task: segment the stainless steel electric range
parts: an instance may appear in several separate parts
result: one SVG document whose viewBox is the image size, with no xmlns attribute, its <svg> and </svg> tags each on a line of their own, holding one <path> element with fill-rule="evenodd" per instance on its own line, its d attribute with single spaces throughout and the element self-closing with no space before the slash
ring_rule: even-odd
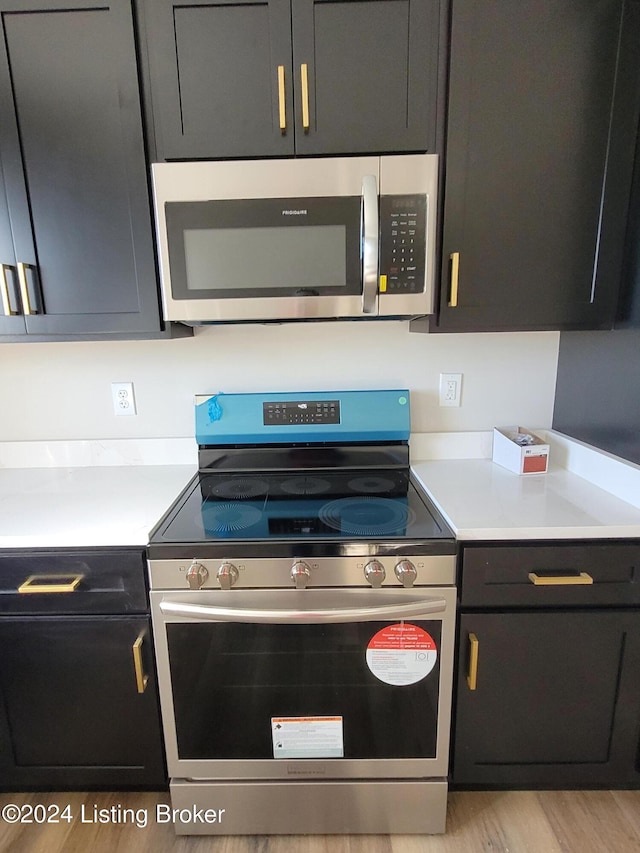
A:
<svg viewBox="0 0 640 853">
<path fill-rule="evenodd" d="M 199 447 L 199 471 L 152 532 L 149 548 L 152 610 L 160 692 L 175 830 L 178 834 L 439 833 L 445 829 L 455 616 L 455 544 L 452 532 L 411 478 L 409 463 L 409 391 L 222 394 L 196 398 L 196 435 Z"/>
</svg>

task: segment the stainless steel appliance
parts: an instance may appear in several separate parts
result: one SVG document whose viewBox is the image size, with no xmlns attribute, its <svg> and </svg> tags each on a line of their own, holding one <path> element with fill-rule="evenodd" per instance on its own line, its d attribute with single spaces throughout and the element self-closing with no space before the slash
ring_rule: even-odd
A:
<svg viewBox="0 0 640 853">
<path fill-rule="evenodd" d="M 455 544 L 451 531 L 412 481 L 408 458 L 409 392 L 393 391 L 226 395 L 197 398 L 196 421 L 200 470 L 153 531 L 149 545 L 152 612 L 163 722 L 176 832 L 233 834 L 334 833 L 439 833 L 445 828 L 455 615 Z M 191 819 L 210 811 L 213 822 Z"/>
<path fill-rule="evenodd" d="M 155 163 L 152 169 L 164 319 L 191 323 L 416 316 L 433 313 L 434 301 L 437 155 L 404 155 L 396 156 L 259 161 Z"/>
</svg>

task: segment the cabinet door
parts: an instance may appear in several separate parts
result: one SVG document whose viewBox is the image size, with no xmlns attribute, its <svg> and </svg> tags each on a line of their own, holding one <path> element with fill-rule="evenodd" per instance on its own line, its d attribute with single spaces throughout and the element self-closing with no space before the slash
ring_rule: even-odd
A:
<svg viewBox="0 0 640 853">
<path fill-rule="evenodd" d="M 636 147 L 636 151 L 625 248 L 625 260 L 623 268 L 623 279 L 616 328 L 640 328 L 640 128 L 639 126 Z M 611 413 L 607 416 L 611 420 Z M 608 389 L 608 383 L 604 386 Z"/>
<path fill-rule="evenodd" d="M 0 335 L 4 334 L 19 335 L 25 333 L 25 325 L 19 296 L 17 270 L 9 216 L 7 207 L 2 166 L 0 161 Z"/>
<path fill-rule="evenodd" d="M 35 334 L 79 334 L 158 331 L 160 327 L 158 297 L 147 173 L 145 162 L 131 3 L 126 0 L 113 0 L 97 5 L 77 0 L 0 0 L 2 39 L 0 47 L 0 148 L 15 250 L 28 298 L 23 298 L 27 332 Z"/>
<path fill-rule="evenodd" d="M 295 0 L 292 5 L 296 115 L 296 153 L 301 154 L 337 154 L 434 150 L 440 15 L 440 0 L 341 0 Z M 306 87 L 301 77 L 305 67 L 307 78 Z"/>
<path fill-rule="evenodd" d="M 289 155 L 294 151 L 293 103 L 291 67 L 291 29 L 289 0 L 147 0 L 144 10 L 158 153 L 162 159 L 226 158 Z"/>
<path fill-rule="evenodd" d="M 540 3 L 514 3 L 509 0 L 452 0 L 452 17 L 441 301 L 439 327 L 446 330 L 532 329 L 611 326 L 622 258 L 622 242 L 632 154 L 633 129 L 637 124 L 637 2 L 620 0 L 546 0 Z"/>
<path fill-rule="evenodd" d="M 635 766 L 640 722 L 640 611 L 576 611 L 464 614 L 460 623 L 460 663 L 458 676 L 453 761 L 453 781 L 456 787 L 480 786 L 540 788 L 605 786 L 618 787 L 640 785 L 640 769 Z M 477 678 L 474 686 L 470 652 L 473 639 L 477 640 Z"/>
<path fill-rule="evenodd" d="M 40 617 L 15 619 L 2 616 L 0 624 L 0 788 L 14 790 L 33 788 L 57 789 L 103 787 L 162 787 L 166 784 L 155 680 L 153 675 L 149 618 L 143 617 Z M 146 685 L 137 683 L 133 647 L 139 637 L 143 638 L 141 653 Z"/>
</svg>

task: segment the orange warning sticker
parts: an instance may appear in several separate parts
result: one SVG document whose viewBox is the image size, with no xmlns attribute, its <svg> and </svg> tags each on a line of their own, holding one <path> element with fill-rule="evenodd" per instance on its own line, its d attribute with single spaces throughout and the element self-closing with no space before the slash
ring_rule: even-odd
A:
<svg viewBox="0 0 640 853">
<path fill-rule="evenodd" d="M 311 758 L 340 758 L 344 756 L 343 732 L 343 716 L 310 716 L 293 717 L 271 717 L 273 753 L 275 759 Z"/>
</svg>

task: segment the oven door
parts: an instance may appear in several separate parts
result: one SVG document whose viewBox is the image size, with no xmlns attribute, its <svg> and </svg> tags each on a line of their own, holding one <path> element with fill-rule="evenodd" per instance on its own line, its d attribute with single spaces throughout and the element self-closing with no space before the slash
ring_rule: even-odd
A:
<svg viewBox="0 0 640 853">
<path fill-rule="evenodd" d="M 443 777 L 447 775 L 452 679 L 455 609 L 455 588 L 379 590 L 361 589 L 201 591 L 151 594 L 160 691 L 169 773 L 174 778 L 220 779 L 349 778 L 416 778 Z"/>
<path fill-rule="evenodd" d="M 197 323 L 207 322 L 352 317 L 377 313 L 378 269 L 378 158 L 356 158 L 346 161 L 288 161 L 154 164 L 153 173 L 164 313 L 166 319 Z"/>
</svg>

